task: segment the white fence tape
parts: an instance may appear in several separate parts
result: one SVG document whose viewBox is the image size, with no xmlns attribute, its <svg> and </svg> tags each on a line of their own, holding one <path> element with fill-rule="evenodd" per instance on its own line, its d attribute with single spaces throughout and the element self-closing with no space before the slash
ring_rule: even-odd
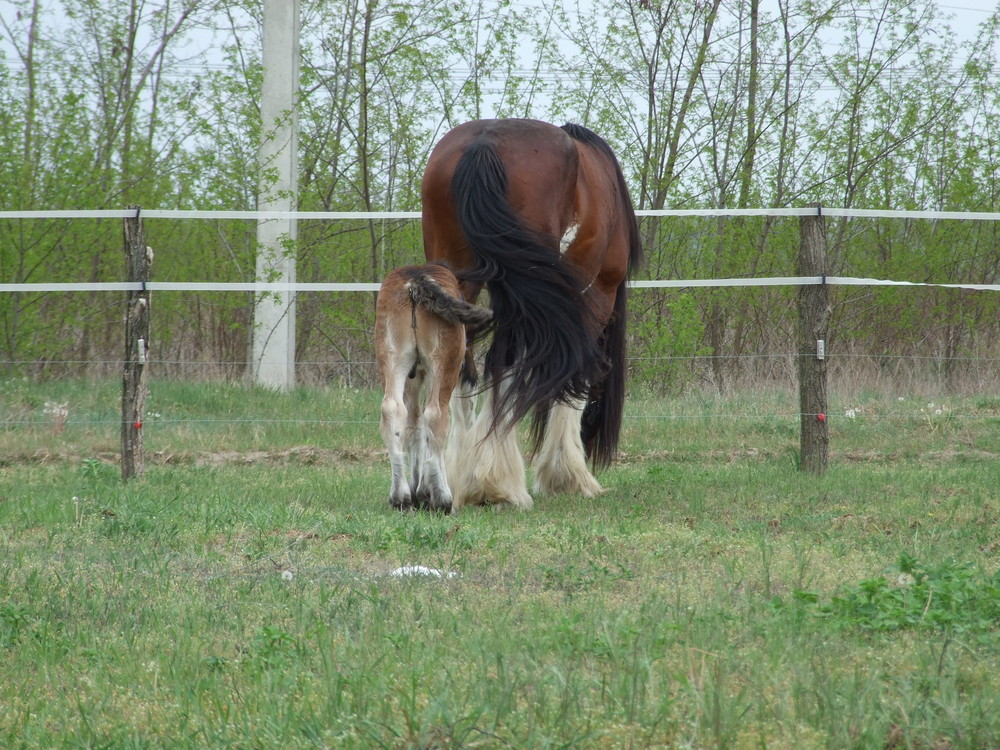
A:
<svg viewBox="0 0 1000 750">
<path fill-rule="evenodd" d="M 120 219 L 140 216 L 144 219 L 212 219 L 261 220 L 278 219 L 319 220 L 338 220 L 421 219 L 421 211 L 290 211 L 150 209 L 65 209 L 67 210 L 0 211 L 0 219 L 56 219 L 97 218 Z M 1000 213 L 990 212 L 904 210 L 874 210 L 819 207 L 798 207 L 794 208 L 636 210 L 636 215 L 642 217 L 697 216 L 707 217 L 720 216 L 780 216 L 788 217 L 821 215 L 829 217 L 854 218 L 893 218 L 1000 221 Z"/>
<path fill-rule="evenodd" d="M 349 282 L 341 283 L 307 282 L 288 283 L 278 282 L 173 282 L 151 281 L 144 285 L 139 282 L 0 283 L 0 293 L 132 291 L 180 291 L 282 293 L 323 292 L 378 292 L 381 284 L 370 282 Z M 983 291 L 1000 291 L 1000 284 L 966 284 L 914 282 L 855 277 L 819 276 L 796 277 L 737 278 L 680 280 L 637 280 L 629 283 L 632 289 L 667 288 L 788 286 L 831 285 L 864 286 L 905 286 L 950 288 Z"/>
</svg>

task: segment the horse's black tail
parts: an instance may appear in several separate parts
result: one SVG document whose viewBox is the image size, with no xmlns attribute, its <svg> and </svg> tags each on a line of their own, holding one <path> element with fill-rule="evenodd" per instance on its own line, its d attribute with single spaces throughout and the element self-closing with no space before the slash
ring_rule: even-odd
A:
<svg viewBox="0 0 1000 750">
<path fill-rule="evenodd" d="M 596 468 L 604 468 L 611 464 L 617 453 L 624 406 L 626 371 L 626 331 L 627 281 L 623 281 L 617 291 L 613 313 L 603 332 L 600 341 L 608 367 L 604 381 L 593 384 L 581 420 L 581 436 L 586 455 Z"/>
<path fill-rule="evenodd" d="M 583 126 L 567 123 L 563 128 L 573 139 L 585 143 L 601 152 L 614 167 L 617 175 L 618 195 L 621 205 L 621 214 L 628 223 L 627 227 L 629 248 L 628 273 L 617 289 L 613 313 L 602 334 L 600 342 L 608 368 L 604 379 L 593 383 L 581 421 L 581 435 L 587 456 L 595 467 L 602 468 L 610 464 L 617 453 L 624 405 L 626 372 L 626 336 L 628 279 L 642 262 L 643 254 L 637 219 L 624 175 L 611 147 L 602 138 Z"/>
<path fill-rule="evenodd" d="M 409 295 L 414 305 L 420 306 L 449 323 L 460 323 L 472 326 L 483 326 L 490 321 L 492 314 L 489 309 L 472 305 L 450 294 L 436 281 L 428 275 L 420 274 L 410 279 L 408 285 Z"/>
<path fill-rule="evenodd" d="M 592 317 L 582 293 L 583 284 L 572 268 L 564 264 L 558 251 L 559 239 L 525 228 L 508 204 L 506 171 L 488 135 L 482 135 L 468 146 L 455 167 L 451 187 L 457 218 L 477 266 L 461 275 L 468 280 L 486 283 L 491 298 L 493 339 L 485 359 L 485 370 L 494 389 L 494 428 L 511 426 L 534 407 L 542 419 L 556 400 L 586 399 L 590 384 L 599 378 L 604 366 L 602 351 L 594 339 Z"/>
</svg>

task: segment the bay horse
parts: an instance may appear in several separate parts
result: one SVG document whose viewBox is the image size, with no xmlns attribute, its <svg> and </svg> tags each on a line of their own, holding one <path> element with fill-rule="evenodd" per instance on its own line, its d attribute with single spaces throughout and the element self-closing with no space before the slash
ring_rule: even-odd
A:
<svg viewBox="0 0 1000 750">
<path fill-rule="evenodd" d="M 588 458 L 595 470 L 608 466 L 617 452 L 625 390 L 626 297 L 628 277 L 643 259 L 637 221 L 622 170 L 609 144 L 589 129 L 572 123 L 559 127 L 535 120 L 504 119 L 467 122 L 447 132 L 431 152 L 422 182 L 422 227 L 426 259 L 449 262 L 459 277 L 464 298 L 474 303 L 485 286 L 494 315 L 486 330 L 472 331 L 479 336 L 493 334 L 484 362 L 486 396 L 480 414 L 475 414 L 476 368 L 471 347 L 467 352 L 454 410 L 458 444 L 477 455 L 466 457 L 452 481 L 456 508 L 466 504 L 497 504 L 529 509 L 533 506 L 514 427 L 519 420 L 532 412 L 536 492 L 596 495 L 604 491 L 587 466 Z"/>
<path fill-rule="evenodd" d="M 444 457 L 449 429 L 449 401 L 459 380 L 466 342 L 466 325 L 483 327 L 492 315 L 488 309 L 471 305 L 463 301 L 456 276 L 442 264 L 430 264 L 397 268 L 389 273 L 382 282 L 376 301 L 375 341 L 376 358 L 384 395 L 381 406 L 381 431 L 390 459 L 392 478 L 389 501 L 393 507 L 404 510 L 416 507 L 448 511 L 453 507 Z"/>
</svg>

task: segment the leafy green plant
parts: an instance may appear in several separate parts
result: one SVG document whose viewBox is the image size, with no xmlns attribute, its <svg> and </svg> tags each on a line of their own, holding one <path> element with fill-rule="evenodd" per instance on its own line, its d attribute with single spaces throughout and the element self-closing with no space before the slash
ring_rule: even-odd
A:
<svg viewBox="0 0 1000 750">
<path fill-rule="evenodd" d="M 907 629 L 928 629 L 952 632 L 980 632 L 994 629 L 1000 622 L 1000 570 L 986 577 L 970 563 L 958 563 L 950 559 L 938 564 L 924 564 L 907 552 L 900 555 L 898 563 L 883 575 L 845 586 L 825 604 L 815 592 L 795 592 L 795 601 L 842 628 L 858 628 L 865 631 L 891 632 Z"/>
<path fill-rule="evenodd" d="M 296 638 L 278 626 L 264 625 L 259 628 L 252 640 L 248 650 L 250 655 L 263 665 L 268 666 L 284 662 L 294 655 L 298 646 Z"/>
<path fill-rule="evenodd" d="M 6 602 L 0 606 L 0 648 L 12 648 L 31 623 L 31 612 L 22 605 Z"/>
</svg>

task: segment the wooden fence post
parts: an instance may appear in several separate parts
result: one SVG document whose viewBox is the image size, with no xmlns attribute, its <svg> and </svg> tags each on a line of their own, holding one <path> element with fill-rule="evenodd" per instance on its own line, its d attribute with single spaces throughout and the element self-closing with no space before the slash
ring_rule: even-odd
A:
<svg viewBox="0 0 1000 750">
<path fill-rule="evenodd" d="M 142 423 L 148 390 L 147 383 L 147 362 L 150 340 L 150 293 L 145 284 L 149 281 L 153 252 L 147 247 L 139 206 L 129 206 L 135 210 L 135 216 L 124 219 L 124 249 L 126 257 L 126 280 L 130 282 L 140 282 L 143 289 L 136 291 L 129 290 L 126 294 L 125 333 L 125 353 L 123 367 L 122 419 L 122 476 L 125 481 L 143 475 L 145 469 L 143 448 Z"/>
<path fill-rule="evenodd" d="M 824 283 L 817 285 L 804 285 L 800 287 L 798 299 L 799 331 L 798 366 L 800 395 L 800 470 L 822 476 L 827 467 L 829 439 L 827 417 L 827 364 L 825 356 L 830 314 L 828 287 L 825 282 L 827 273 L 827 249 L 824 217 L 819 204 L 815 204 L 817 214 L 800 217 L 800 246 L 798 260 L 798 273 L 802 276 L 822 276 Z"/>
</svg>

